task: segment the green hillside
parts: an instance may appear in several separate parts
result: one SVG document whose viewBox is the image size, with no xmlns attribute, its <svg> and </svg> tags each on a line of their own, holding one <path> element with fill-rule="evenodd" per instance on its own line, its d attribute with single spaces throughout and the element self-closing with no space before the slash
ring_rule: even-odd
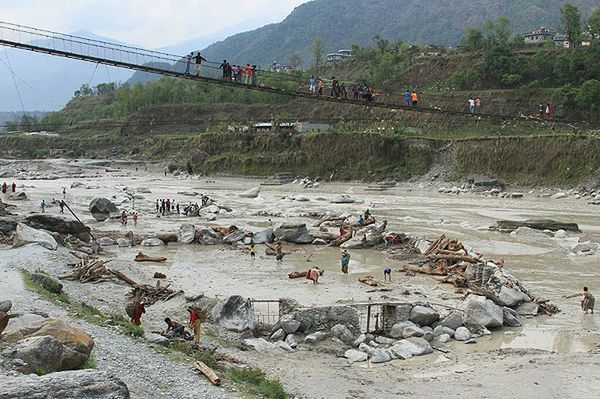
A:
<svg viewBox="0 0 600 399">
<path fill-rule="evenodd" d="M 565 2 L 579 6 L 585 19 L 593 8 L 600 6 L 600 0 L 388 0 L 316 0 L 297 7 L 282 23 L 268 25 L 256 30 L 235 35 L 208 47 L 203 53 L 209 59 L 227 59 L 235 63 L 253 63 L 259 65 L 266 65 L 276 61 L 283 63 L 289 62 L 293 54 L 299 55 L 306 66 L 313 62 L 309 48 L 317 36 L 325 41 L 325 53 L 349 47 L 353 44 L 370 45 L 374 36 L 378 35 L 385 39 L 417 43 L 448 45 L 458 45 L 468 27 L 481 27 L 486 20 L 492 20 L 504 15 L 510 18 L 514 33 L 525 32 L 541 26 L 557 27 L 559 23 L 559 9 Z"/>
</svg>

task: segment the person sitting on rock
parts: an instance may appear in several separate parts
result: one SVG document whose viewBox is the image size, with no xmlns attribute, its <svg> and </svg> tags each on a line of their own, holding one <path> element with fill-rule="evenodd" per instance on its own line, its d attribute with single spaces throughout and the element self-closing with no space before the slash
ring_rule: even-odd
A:
<svg viewBox="0 0 600 399">
<path fill-rule="evenodd" d="M 167 329 L 164 334 L 167 335 L 170 333 L 170 338 L 173 339 L 179 336 L 185 339 L 191 339 L 191 334 L 187 331 L 186 331 L 184 326 L 180 323 L 167 317 L 164 320 L 167 325 Z"/>
</svg>

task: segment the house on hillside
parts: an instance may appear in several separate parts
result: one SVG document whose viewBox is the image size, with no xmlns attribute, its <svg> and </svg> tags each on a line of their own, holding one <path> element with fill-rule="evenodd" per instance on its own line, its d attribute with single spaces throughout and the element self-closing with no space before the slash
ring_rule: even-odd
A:
<svg viewBox="0 0 600 399">
<path fill-rule="evenodd" d="M 292 69 L 294 68 L 290 65 L 279 64 L 279 63 L 275 61 L 272 65 L 270 71 L 273 72 L 286 72 L 294 70 Z"/>
<path fill-rule="evenodd" d="M 542 27 L 541 28 L 525 34 L 524 37 L 526 44 L 538 44 L 543 43 L 547 41 L 552 41 L 557 34 L 555 29 Z"/>
<path fill-rule="evenodd" d="M 329 63 L 339 62 L 342 61 L 354 58 L 353 54 L 352 56 L 352 51 L 347 49 L 342 49 L 337 51 L 339 52 L 327 54 L 326 58 L 326 62 Z"/>
<path fill-rule="evenodd" d="M 554 44 L 558 47 L 566 48 L 570 48 L 571 44 L 569 40 L 567 35 L 558 33 L 553 38 L 553 40 Z"/>
</svg>

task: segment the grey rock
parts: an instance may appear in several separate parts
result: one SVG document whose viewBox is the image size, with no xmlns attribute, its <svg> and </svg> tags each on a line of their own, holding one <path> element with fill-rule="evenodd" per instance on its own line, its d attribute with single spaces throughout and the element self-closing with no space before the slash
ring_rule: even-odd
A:
<svg viewBox="0 0 600 399">
<path fill-rule="evenodd" d="M 448 327 L 440 325 L 438 325 L 434 330 L 434 336 L 440 336 L 444 334 L 446 334 L 450 336 L 451 337 L 455 336 L 454 335 L 455 330 L 452 329 Z"/>
<path fill-rule="evenodd" d="M 186 293 L 185 296 L 186 301 L 190 302 L 194 302 L 204 297 L 204 293 Z"/>
<path fill-rule="evenodd" d="M 39 377 L 35 375 L 26 375 L 15 377 L 0 376 L 0 398 L 23 399 L 31 399 L 35 398 L 46 399 L 52 399 L 56 398 L 67 399 L 130 399 L 130 394 L 128 388 L 120 379 L 108 373 L 94 370 L 78 370 L 53 373 Z"/>
<path fill-rule="evenodd" d="M 424 326 L 420 328 L 425 332 L 429 332 L 433 333 L 434 329 L 432 327 L 428 326 Z"/>
<path fill-rule="evenodd" d="M 288 334 L 292 334 L 298 331 L 299 328 L 301 324 L 300 322 L 294 319 L 290 316 L 284 316 L 280 321 L 281 328 Z"/>
<path fill-rule="evenodd" d="M 530 298 L 527 295 L 520 291 L 503 285 L 500 290 L 500 291 L 497 295 L 498 300 L 500 305 L 504 306 L 513 307 L 523 302 L 529 302 Z"/>
<path fill-rule="evenodd" d="M 431 342 L 435 337 L 435 335 L 430 331 L 426 331 L 424 335 L 423 336 L 427 341 Z"/>
<path fill-rule="evenodd" d="M 259 244 L 272 243 L 274 240 L 274 236 L 273 229 L 269 228 L 266 229 L 257 231 L 253 234 L 252 239 L 252 243 L 255 244 Z"/>
<path fill-rule="evenodd" d="M 6 334 L 14 331 L 18 331 L 25 327 L 27 327 L 31 324 L 46 319 L 40 315 L 34 314 L 24 314 L 18 317 L 10 319 L 8 324 L 5 330 Z"/>
<path fill-rule="evenodd" d="M 141 243 L 142 246 L 151 247 L 160 246 L 164 246 L 165 244 L 163 241 L 158 238 L 150 238 L 143 240 Z"/>
<path fill-rule="evenodd" d="M 375 342 L 379 344 L 386 345 L 390 345 L 395 343 L 396 341 L 395 339 L 391 339 L 386 337 L 380 336 L 379 336 L 375 338 Z"/>
<path fill-rule="evenodd" d="M 239 197 L 244 198 L 258 198 L 259 195 L 261 191 L 261 187 L 257 187 L 250 189 L 240 194 L 239 193 Z"/>
<path fill-rule="evenodd" d="M 518 315 L 523 316 L 537 316 L 537 315 L 539 311 L 539 306 L 535 303 L 531 302 L 527 302 L 518 306 L 515 310 Z"/>
<path fill-rule="evenodd" d="M 420 356 L 432 353 L 433 350 L 429 342 L 423 338 L 417 337 L 414 337 L 398 341 L 397 341 L 392 350 L 397 349 L 393 352 L 400 351 L 408 351 L 413 356 Z"/>
<path fill-rule="evenodd" d="M 331 328 L 331 334 L 335 337 L 339 338 L 342 341 L 347 344 L 351 344 L 354 340 L 354 336 L 352 332 L 345 326 L 341 324 L 338 324 Z"/>
<path fill-rule="evenodd" d="M 390 328 L 389 336 L 393 338 L 402 338 L 404 329 L 408 327 L 418 327 L 417 325 L 410 321 L 403 321 L 393 325 L 391 329 Z"/>
<path fill-rule="evenodd" d="M 278 228 L 274 232 L 275 238 L 280 241 L 284 241 L 292 243 L 301 244 L 309 244 L 314 241 L 314 237 L 311 236 L 307 229 L 306 224 L 302 223 L 285 223 Z"/>
<path fill-rule="evenodd" d="M 458 341 L 467 341 L 471 338 L 471 334 L 469 330 L 465 327 L 460 327 L 455 331 L 454 335 L 454 339 Z"/>
<path fill-rule="evenodd" d="M 23 201 L 28 200 L 28 197 L 26 193 L 22 191 L 17 193 L 12 193 L 9 195 L 9 199 L 17 201 Z"/>
<path fill-rule="evenodd" d="M 214 320 L 216 320 L 219 325 L 229 330 L 240 332 L 247 330 L 254 330 L 255 326 L 255 316 L 249 301 L 240 296 L 231 296 L 226 300 L 221 302 L 215 306 L 211 312 Z"/>
<path fill-rule="evenodd" d="M 505 307 L 501 310 L 503 310 L 503 321 L 505 326 L 510 327 L 521 327 L 522 325 L 521 321 L 519 319 L 516 311 L 510 308 L 506 307 Z"/>
<path fill-rule="evenodd" d="M 348 359 L 351 363 L 357 362 L 361 362 L 366 361 L 368 358 L 368 354 L 359 350 L 352 349 L 348 349 L 344 354 L 344 357 Z"/>
<path fill-rule="evenodd" d="M 113 246 L 117 246 L 118 244 L 119 243 L 115 240 L 111 238 L 107 237 L 103 237 L 98 240 L 99 245 L 103 247 Z"/>
<path fill-rule="evenodd" d="M 593 254 L 598 250 L 600 244 L 587 242 L 588 243 L 581 243 L 575 246 L 572 251 L 576 254 L 580 255 Z"/>
<path fill-rule="evenodd" d="M 167 347 L 171 346 L 170 345 L 170 340 L 166 337 L 163 336 L 159 334 L 151 333 L 146 333 L 145 336 L 146 340 L 147 340 L 151 343 L 162 346 Z"/>
<path fill-rule="evenodd" d="M 469 295 L 460 307 L 469 316 L 480 324 L 487 328 L 501 327 L 503 323 L 503 314 L 502 309 L 492 301 L 482 296 L 474 295 Z"/>
<path fill-rule="evenodd" d="M 38 374 L 45 374 L 58 371 L 62 371 L 62 361 L 65 347 L 60 341 L 53 337 L 49 336 L 37 336 L 23 339 L 12 349 L 11 357 L 21 359 L 30 365 L 32 370 Z"/>
<path fill-rule="evenodd" d="M 63 285 L 56 279 L 44 273 L 31 273 L 31 277 L 33 281 L 48 291 L 55 294 L 60 294 L 63 289 Z"/>
<path fill-rule="evenodd" d="M 416 337 L 420 337 L 424 336 L 425 333 L 421 328 L 413 326 L 407 326 L 402 332 L 402 337 L 405 338 Z"/>
<path fill-rule="evenodd" d="M 377 351 L 371 355 L 371 363 L 375 364 L 388 362 L 392 360 L 392 357 L 388 352 L 384 351 Z"/>
<path fill-rule="evenodd" d="M 295 334 L 290 334 L 285 338 L 285 342 L 292 348 L 296 348 L 297 347 L 299 343 L 299 339 L 297 338 Z"/>
<path fill-rule="evenodd" d="M 246 232 L 242 230 L 236 230 L 223 238 L 223 242 L 227 244 L 232 244 L 243 240 L 246 235 Z"/>
<path fill-rule="evenodd" d="M 12 306 L 12 301 L 8 300 L 2 300 L 4 301 L 0 301 L 0 311 L 7 313 L 11 310 Z"/>
<path fill-rule="evenodd" d="M 347 204 L 353 203 L 357 202 L 348 195 L 344 194 L 337 196 L 329 202 L 339 204 Z"/>
<path fill-rule="evenodd" d="M 1 217 L 0 218 L 0 232 L 6 235 L 9 235 L 13 233 L 16 229 L 17 225 L 17 221 L 15 217 L 7 216 L 3 216 Z"/>
<path fill-rule="evenodd" d="M 129 239 L 124 238 L 120 238 L 118 239 L 117 240 L 117 245 L 120 247 L 132 247 L 133 245 L 133 241 Z"/>
<path fill-rule="evenodd" d="M 438 312 L 434 309 L 430 307 L 424 306 L 414 306 L 411 311 L 410 316 L 410 320 L 416 324 L 423 326 L 428 326 L 439 320 L 440 316 Z"/>
<path fill-rule="evenodd" d="M 451 341 L 451 336 L 447 334 L 441 334 L 433 339 L 432 344 L 433 345 L 443 344 L 447 343 Z"/>
<path fill-rule="evenodd" d="M 283 351 L 287 353 L 293 353 L 294 351 L 294 350 L 290 345 L 285 342 L 281 341 L 280 341 L 276 343 L 276 347 Z"/>
<path fill-rule="evenodd" d="M 450 328 L 450 329 L 455 330 L 463 325 L 463 319 L 461 314 L 457 312 L 452 312 L 446 317 L 442 320 L 440 321 L 439 325 Z"/>
<path fill-rule="evenodd" d="M 408 345 L 406 344 L 397 344 L 390 348 L 390 351 L 396 358 L 405 360 L 410 358 L 413 357 L 412 351 L 410 350 Z"/>
<path fill-rule="evenodd" d="M 13 247 L 19 247 L 30 244 L 38 244 L 49 250 L 55 250 L 58 248 L 58 244 L 54 238 L 49 234 L 32 228 L 20 222 L 17 226 L 13 241 Z"/>
<path fill-rule="evenodd" d="M 194 225 L 188 224 L 184 224 L 180 226 L 179 233 L 178 242 L 179 242 L 183 244 L 190 244 L 194 242 L 196 238 L 196 229 Z"/>
<path fill-rule="evenodd" d="M 220 236 L 212 229 L 208 228 L 203 228 L 205 229 L 200 229 L 198 232 L 198 240 L 199 244 L 204 245 L 215 245 L 220 244 L 222 240 Z"/>
<path fill-rule="evenodd" d="M 364 343 L 361 343 L 358 347 L 359 350 L 368 354 L 372 354 L 375 350 L 373 347 Z"/>
<path fill-rule="evenodd" d="M 408 321 L 410 318 L 410 313 L 413 305 L 407 304 L 400 304 L 402 305 L 390 306 L 386 306 L 386 319 L 390 325 L 394 325 L 401 322 Z"/>
<path fill-rule="evenodd" d="M 258 352 L 264 352 L 274 348 L 274 344 L 271 343 L 262 338 L 254 338 L 252 339 L 245 339 L 243 342 L 245 345 L 252 348 Z"/>
<path fill-rule="evenodd" d="M 270 340 L 273 341 L 284 341 L 286 337 L 286 334 L 284 330 L 280 328 L 271 335 Z"/>
<path fill-rule="evenodd" d="M 317 238 L 312 243 L 312 245 L 321 246 L 328 245 L 328 242 L 323 239 Z"/>
<path fill-rule="evenodd" d="M 41 230 L 45 230 L 63 235 L 72 235 L 87 243 L 90 242 L 91 237 L 89 228 L 73 218 L 66 216 L 53 215 L 45 213 L 43 214 L 33 214 L 26 217 L 23 221 L 23 223 L 34 229 Z"/>
<path fill-rule="evenodd" d="M 320 331 L 318 331 L 305 337 L 304 342 L 313 344 L 321 341 L 327 338 L 327 333 Z"/>
<path fill-rule="evenodd" d="M 93 217 L 98 221 L 103 221 L 111 217 L 111 215 L 116 215 L 119 211 L 115 204 L 106 198 L 94 198 L 90 203 L 89 210 Z"/>
<path fill-rule="evenodd" d="M 361 334 L 354 342 L 353 345 L 354 347 L 358 347 L 362 344 L 365 343 L 366 339 L 366 335 L 365 334 Z"/>
</svg>

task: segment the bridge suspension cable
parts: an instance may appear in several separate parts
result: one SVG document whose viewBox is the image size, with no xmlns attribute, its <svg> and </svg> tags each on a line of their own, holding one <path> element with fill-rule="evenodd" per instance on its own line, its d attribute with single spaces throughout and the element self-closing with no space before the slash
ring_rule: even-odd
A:
<svg viewBox="0 0 600 399">
<path fill-rule="evenodd" d="M 365 101 L 317 95 L 302 91 L 289 90 L 283 87 L 274 87 L 263 84 L 259 79 L 268 78 L 285 82 L 283 74 L 258 70 L 259 84 L 254 85 L 208 76 L 204 73 L 198 76 L 186 72 L 188 64 L 187 56 L 183 56 L 126 45 L 98 40 L 0 21 L 0 45 L 29 51 L 101 64 L 171 77 L 203 82 L 218 85 L 268 93 L 343 104 L 364 106 L 451 116 L 477 117 L 500 120 L 518 119 L 522 116 L 511 116 L 488 113 L 474 115 L 467 112 L 428 107 L 412 107 L 398 103 L 382 101 Z M 202 70 L 218 70 L 219 63 L 211 60 L 202 63 Z M 564 119 L 556 118 L 552 122 L 573 123 Z M 299 83 L 293 77 L 288 82 Z"/>
</svg>

